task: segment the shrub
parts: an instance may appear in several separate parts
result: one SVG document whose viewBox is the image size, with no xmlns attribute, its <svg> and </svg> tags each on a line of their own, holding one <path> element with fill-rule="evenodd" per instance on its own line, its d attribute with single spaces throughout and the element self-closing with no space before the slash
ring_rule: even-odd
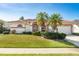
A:
<svg viewBox="0 0 79 59">
<path fill-rule="evenodd" d="M 23 34 L 32 34 L 32 32 L 23 32 Z"/>
<path fill-rule="evenodd" d="M 34 35 L 41 36 L 41 32 L 37 31 L 39 32 L 33 32 L 32 34 Z"/>
<path fill-rule="evenodd" d="M 65 39 L 66 35 L 67 34 L 62 33 L 58 33 L 46 32 L 42 32 L 41 34 L 44 38 L 53 39 Z"/>
<path fill-rule="evenodd" d="M 9 31 L 4 31 L 3 34 L 9 34 Z"/>
<path fill-rule="evenodd" d="M 41 34 L 44 38 L 48 38 L 52 39 L 52 35 L 51 37 L 52 33 L 50 32 L 41 32 Z"/>
<path fill-rule="evenodd" d="M 6 31 L 9 31 L 10 33 L 10 29 L 4 28 L 6 27 L 1 27 L 0 25 L 0 34 L 1 34 Z"/>
<path fill-rule="evenodd" d="M 3 31 L 9 31 L 10 33 L 10 29 L 6 28 L 4 28 Z"/>
<path fill-rule="evenodd" d="M 16 30 L 12 30 L 11 33 L 14 34 L 16 33 Z"/>
<path fill-rule="evenodd" d="M 59 33 L 58 38 L 59 39 L 65 39 L 66 35 L 67 34 L 62 33 Z"/>
<path fill-rule="evenodd" d="M 3 34 L 9 34 L 10 33 L 10 29 L 4 28 L 3 30 Z"/>
<path fill-rule="evenodd" d="M 79 33 L 73 33 L 71 34 L 79 36 Z"/>
<path fill-rule="evenodd" d="M 0 26 L 0 34 L 3 33 L 4 29 L 4 28 L 1 24 Z"/>
</svg>

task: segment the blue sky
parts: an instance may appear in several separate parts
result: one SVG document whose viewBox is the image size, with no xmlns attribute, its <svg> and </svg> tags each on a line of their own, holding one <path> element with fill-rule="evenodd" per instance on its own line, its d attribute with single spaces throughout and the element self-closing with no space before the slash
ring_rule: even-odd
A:
<svg viewBox="0 0 79 59">
<path fill-rule="evenodd" d="M 46 12 L 50 15 L 54 13 L 60 13 L 64 20 L 70 20 L 79 19 L 79 4 L 75 3 L 77 4 L 73 3 L 75 4 L 71 3 L 67 4 L 69 3 L 34 3 L 36 4 L 32 3 L 24 3 L 26 4 L 22 3 L 11 3 L 13 4 L 9 3 L 3 4 L 0 3 L 0 19 L 2 19 L 8 21 L 14 20 L 18 20 L 19 17 L 24 16 L 26 19 L 31 18 L 29 19 L 34 19 L 35 18 L 37 13 L 42 12 Z"/>
</svg>

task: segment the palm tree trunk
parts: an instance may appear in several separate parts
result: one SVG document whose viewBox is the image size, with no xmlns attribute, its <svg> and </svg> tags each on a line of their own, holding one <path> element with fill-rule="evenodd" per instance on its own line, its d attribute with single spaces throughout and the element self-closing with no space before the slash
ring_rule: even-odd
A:
<svg viewBox="0 0 79 59">
<path fill-rule="evenodd" d="M 46 31 L 46 26 L 44 25 L 41 26 L 41 31 L 44 32 Z"/>
<path fill-rule="evenodd" d="M 43 26 L 41 26 L 41 30 L 43 33 Z"/>
<path fill-rule="evenodd" d="M 54 28 L 52 26 L 52 32 L 54 32 Z"/>
<path fill-rule="evenodd" d="M 48 28 L 49 29 L 47 24 L 45 27 L 45 31 L 48 32 Z"/>
<path fill-rule="evenodd" d="M 56 32 L 58 33 L 58 28 L 56 28 Z"/>
</svg>

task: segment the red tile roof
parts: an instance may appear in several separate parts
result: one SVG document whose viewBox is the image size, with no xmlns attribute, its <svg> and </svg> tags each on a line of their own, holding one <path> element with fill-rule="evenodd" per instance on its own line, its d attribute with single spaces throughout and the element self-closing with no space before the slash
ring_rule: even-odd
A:
<svg viewBox="0 0 79 59">
<path fill-rule="evenodd" d="M 7 22 L 9 23 L 17 23 L 28 24 L 35 22 L 35 19 L 24 19 L 26 20 L 22 20 L 12 21 Z M 73 21 L 68 20 L 64 20 L 63 19 L 62 24 L 66 26 L 71 26 L 73 23 Z"/>
</svg>

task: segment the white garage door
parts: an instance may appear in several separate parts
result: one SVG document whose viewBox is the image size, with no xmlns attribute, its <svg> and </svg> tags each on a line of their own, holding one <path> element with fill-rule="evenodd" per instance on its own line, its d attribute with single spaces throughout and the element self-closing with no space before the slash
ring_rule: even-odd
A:
<svg viewBox="0 0 79 59">
<path fill-rule="evenodd" d="M 71 26 L 59 26 L 58 28 L 58 32 L 67 34 L 71 34 Z"/>
<path fill-rule="evenodd" d="M 25 31 L 25 28 L 16 28 L 15 31 L 16 29 L 16 33 L 21 33 Z"/>
</svg>

